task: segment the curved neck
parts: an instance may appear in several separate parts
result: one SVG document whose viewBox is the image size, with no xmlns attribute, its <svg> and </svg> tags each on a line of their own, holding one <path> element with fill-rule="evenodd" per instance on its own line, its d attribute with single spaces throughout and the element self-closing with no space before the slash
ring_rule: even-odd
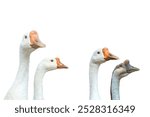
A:
<svg viewBox="0 0 150 117">
<path fill-rule="evenodd" d="M 120 80 L 119 76 L 117 76 L 114 74 L 112 74 L 111 85 L 110 94 L 111 92 L 111 100 L 120 100 L 119 85 L 120 87 Z"/>
<path fill-rule="evenodd" d="M 16 82 L 21 81 L 18 83 L 22 83 L 23 85 L 23 86 L 21 85 L 19 85 L 23 87 L 24 85 L 24 89 L 25 88 L 29 87 L 28 86 L 29 70 L 29 66 L 30 58 L 30 52 L 28 50 L 24 50 L 20 49 L 20 58 L 18 71 L 16 76 L 16 80 L 14 81 L 18 81 Z M 27 89 L 25 91 L 27 94 Z"/>
<path fill-rule="evenodd" d="M 34 98 L 33 96 L 34 100 L 42 100 L 43 98 L 43 78 L 44 76 L 47 71 L 43 69 L 37 68 L 36 73 L 35 71 L 34 82 Z"/>
<path fill-rule="evenodd" d="M 91 62 L 90 61 L 89 72 L 89 82 L 90 88 L 89 86 L 90 90 L 89 99 L 92 100 L 96 100 L 100 99 L 98 88 L 98 70 L 100 65 L 95 64 Z"/>
<path fill-rule="evenodd" d="M 31 52 L 29 51 L 27 50 L 29 49 L 24 49 L 20 47 L 19 67 L 18 70 L 15 81 L 14 81 L 12 86 L 11 87 L 8 91 L 5 97 L 5 99 L 12 99 L 19 100 L 23 100 L 28 98 L 28 86 L 29 70 L 29 61 Z"/>
</svg>

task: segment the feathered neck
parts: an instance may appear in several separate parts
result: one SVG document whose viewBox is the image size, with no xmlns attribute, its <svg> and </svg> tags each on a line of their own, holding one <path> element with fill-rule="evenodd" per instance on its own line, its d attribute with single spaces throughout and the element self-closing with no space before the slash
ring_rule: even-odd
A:
<svg viewBox="0 0 150 117">
<path fill-rule="evenodd" d="M 11 87 L 8 91 L 5 97 L 5 99 L 16 100 L 26 100 L 28 97 L 28 87 L 29 71 L 29 65 L 30 55 L 32 51 L 28 49 L 23 49 L 25 48 L 20 47 L 19 62 L 19 66 L 15 81 L 14 81 L 12 86 Z"/>
<path fill-rule="evenodd" d="M 90 88 L 90 92 L 89 96 L 90 94 L 89 99 L 92 100 L 96 100 L 100 99 L 98 88 L 98 72 L 100 64 L 97 64 L 90 62 L 89 71 L 89 82 Z"/>
<path fill-rule="evenodd" d="M 119 85 L 120 87 L 120 80 L 119 76 L 118 76 L 114 74 L 112 74 L 111 83 L 111 87 L 110 92 L 111 96 L 111 100 L 120 100 Z"/>
<path fill-rule="evenodd" d="M 42 69 L 39 67 L 37 67 L 37 69 L 35 73 L 34 80 L 34 98 L 33 96 L 34 100 L 40 100 L 44 99 L 43 96 L 43 78 L 45 74 L 47 71 L 48 70 Z"/>
</svg>

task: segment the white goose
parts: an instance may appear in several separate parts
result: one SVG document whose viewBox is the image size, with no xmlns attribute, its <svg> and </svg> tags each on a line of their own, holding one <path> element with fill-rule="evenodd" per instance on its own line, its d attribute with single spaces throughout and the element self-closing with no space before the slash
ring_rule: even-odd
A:
<svg viewBox="0 0 150 117">
<path fill-rule="evenodd" d="M 64 68 L 69 68 L 66 66 L 62 63 L 61 63 L 59 58 L 52 59 L 46 58 L 42 60 L 39 64 L 35 73 L 34 80 L 34 100 L 41 100 L 45 99 L 43 97 L 43 78 L 46 72 L 53 70 Z"/>
<path fill-rule="evenodd" d="M 120 80 L 124 77 L 128 75 L 133 72 L 138 71 L 139 71 L 139 69 L 130 65 L 129 60 L 125 60 L 124 62 L 116 66 L 112 74 L 111 84 L 110 91 L 111 96 L 111 100 L 120 100 L 120 96 L 119 89 L 120 85 L 119 87 L 120 83 Z"/>
<path fill-rule="evenodd" d="M 12 85 L 8 91 L 4 99 L 9 100 L 24 100 L 28 98 L 28 86 L 29 70 L 29 66 L 30 54 L 34 51 L 39 48 L 45 47 L 45 43 L 44 45 L 39 39 L 38 33 L 36 31 L 32 31 L 28 34 L 26 34 L 24 35 L 20 45 L 20 57 L 19 66 L 15 81 L 14 81 Z"/>
<path fill-rule="evenodd" d="M 98 70 L 100 65 L 105 62 L 109 60 L 116 60 L 119 58 L 109 52 L 108 48 L 102 48 L 104 49 L 99 49 L 94 52 L 91 58 L 89 66 L 89 83 L 90 87 L 89 85 L 90 90 L 89 97 L 90 100 L 96 100 L 100 99 L 100 98 L 98 90 Z"/>
</svg>

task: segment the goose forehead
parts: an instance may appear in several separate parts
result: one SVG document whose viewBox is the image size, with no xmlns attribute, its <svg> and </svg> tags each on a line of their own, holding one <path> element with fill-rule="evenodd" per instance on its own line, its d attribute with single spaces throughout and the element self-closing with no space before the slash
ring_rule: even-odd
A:
<svg viewBox="0 0 150 117">
<path fill-rule="evenodd" d="M 27 32 L 23 35 L 25 35 L 29 36 L 30 32 L 30 31 Z"/>
<path fill-rule="evenodd" d="M 56 61 L 55 58 L 50 58 L 48 57 L 42 60 L 46 61 L 50 61 L 52 60 Z"/>
<path fill-rule="evenodd" d="M 26 35 L 27 35 L 30 40 L 30 36 L 33 34 L 37 34 L 38 35 L 37 31 L 32 30 L 31 31 L 27 31 L 27 32 L 23 34 Z"/>
<path fill-rule="evenodd" d="M 30 32 L 32 31 L 28 31 L 23 34 L 26 35 L 28 37 L 30 37 Z"/>
<path fill-rule="evenodd" d="M 103 49 L 100 49 L 101 54 L 104 59 Z"/>
</svg>

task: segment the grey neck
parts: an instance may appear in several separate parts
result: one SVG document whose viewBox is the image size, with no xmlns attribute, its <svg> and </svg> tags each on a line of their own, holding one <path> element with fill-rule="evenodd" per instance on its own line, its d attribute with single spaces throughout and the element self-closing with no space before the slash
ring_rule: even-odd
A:
<svg viewBox="0 0 150 117">
<path fill-rule="evenodd" d="M 114 74 L 112 74 L 111 85 L 110 94 L 111 92 L 111 100 L 120 100 L 120 95 L 119 91 L 120 83 L 120 78 Z"/>
</svg>

